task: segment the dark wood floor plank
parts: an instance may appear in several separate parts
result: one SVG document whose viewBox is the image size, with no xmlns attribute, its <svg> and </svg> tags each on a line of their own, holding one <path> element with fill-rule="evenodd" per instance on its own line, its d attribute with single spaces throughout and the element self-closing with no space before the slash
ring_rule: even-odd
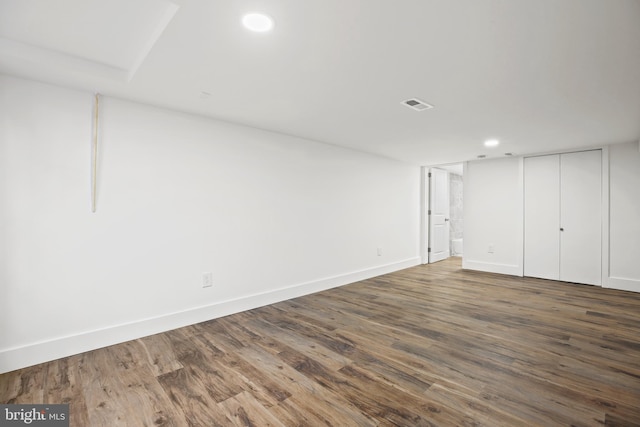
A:
<svg viewBox="0 0 640 427">
<path fill-rule="evenodd" d="M 526 420 L 518 418 L 512 413 L 503 411 L 501 407 L 486 401 L 481 398 L 480 394 L 475 391 L 469 393 L 468 389 L 460 390 L 447 384 L 441 385 L 437 382 L 428 390 L 427 395 L 429 398 L 443 406 L 453 409 L 456 413 L 460 413 L 464 417 L 461 422 L 454 425 L 470 425 L 505 426 L 515 427 L 517 426 L 528 427 L 533 424 L 530 419 Z M 465 408 L 461 412 L 460 408 Z"/>
<path fill-rule="evenodd" d="M 174 371 L 183 367 L 183 365 L 178 361 L 176 356 L 173 351 L 169 338 L 164 334 L 158 334 L 142 338 L 137 340 L 144 350 L 147 356 L 149 364 L 155 376 L 157 376 Z"/>
<path fill-rule="evenodd" d="M 218 404 L 219 407 L 224 409 L 228 419 L 232 420 L 233 426 L 242 427 L 285 427 L 279 420 L 247 392 L 242 392 Z"/>
<path fill-rule="evenodd" d="M 78 355 L 61 359 L 46 364 L 47 368 L 47 372 L 43 386 L 45 394 L 43 403 L 54 404 L 60 403 L 69 404 L 69 418 L 71 427 L 80 427 L 90 425 L 83 386 L 83 382 L 80 372 L 80 365 L 83 355 Z"/>
<path fill-rule="evenodd" d="M 40 402 L 44 402 L 45 388 L 44 390 L 45 375 L 48 367 L 48 363 L 28 367 L 24 369 L 7 373 L 0 376 L 0 389 L 3 393 L 1 397 L 0 402 L 4 403 L 15 404 Z"/>
<path fill-rule="evenodd" d="M 640 294 L 575 284 L 462 270 L 459 259 L 453 258 L 436 264 L 420 266 L 307 296 L 0 375 L 0 403 L 70 403 L 71 425 L 76 426 L 407 426 L 640 426 Z"/>
<path fill-rule="evenodd" d="M 328 425 L 333 425 L 337 426 L 350 425 L 366 426 L 375 425 L 371 418 L 357 410 L 353 404 L 343 396 L 315 381 L 309 376 L 287 363 L 287 359 L 283 355 L 294 353 L 304 357 L 301 353 L 297 353 L 291 348 L 285 352 L 275 355 L 260 347 L 246 347 L 240 351 L 242 357 L 248 361 L 263 367 L 271 376 L 271 380 L 290 391 L 291 397 L 284 400 L 271 409 L 273 413 L 278 413 L 285 407 L 291 406 L 304 410 L 312 418 L 319 417 Z"/>
<path fill-rule="evenodd" d="M 118 426 L 141 425 L 175 426 L 180 425 L 179 416 L 177 420 L 169 399 L 156 380 L 144 357 L 138 358 L 139 347 L 134 340 L 122 345 L 113 346 L 86 353 L 78 361 L 78 370 L 82 380 L 82 392 L 88 413 L 89 425 L 107 425 Z M 70 406 L 74 406 L 80 402 L 70 402 Z"/>
<path fill-rule="evenodd" d="M 208 396 L 207 387 L 197 375 L 191 371 L 191 367 L 186 367 L 162 375 L 157 377 L 160 384 L 172 403 L 168 408 L 172 408 L 177 419 L 183 420 L 185 425 L 194 426 L 227 426 L 231 425 L 231 421 L 218 408 L 215 401 Z M 94 424 L 99 426 L 109 424 Z"/>
<path fill-rule="evenodd" d="M 269 335 L 271 339 L 260 342 L 262 346 L 277 353 L 293 348 L 313 359 L 320 361 L 328 368 L 335 371 L 352 362 L 351 359 L 319 344 L 317 341 L 309 339 L 303 335 L 287 329 L 281 329 L 269 322 L 262 320 L 255 320 L 250 323 L 255 329 Z"/>
</svg>

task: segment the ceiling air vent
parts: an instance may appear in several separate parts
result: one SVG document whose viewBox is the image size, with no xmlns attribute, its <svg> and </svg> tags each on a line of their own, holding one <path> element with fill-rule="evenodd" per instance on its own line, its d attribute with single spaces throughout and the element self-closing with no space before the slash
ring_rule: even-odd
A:
<svg viewBox="0 0 640 427">
<path fill-rule="evenodd" d="M 427 103 L 416 98 L 414 98 L 403 101 L 402 104 L 417 111 L 421 111 L 426 110 L 433 108 L 433 106 Z"/>
</svg>

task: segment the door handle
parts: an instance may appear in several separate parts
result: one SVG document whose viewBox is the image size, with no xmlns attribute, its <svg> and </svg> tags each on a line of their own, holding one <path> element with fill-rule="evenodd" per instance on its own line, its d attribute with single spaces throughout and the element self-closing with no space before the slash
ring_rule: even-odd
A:
<svg viewBox="0 0 640 427">
<path fill-rule="evenodd" d="M 449 218 L 445 218 L 445 222 L 450 220 L 449 219 Z"/>
<path fill-rule="evenodd" d="M 561 226 L 560 231 L 564 231 L 564 227 L 563 229 Z"/>
</svg>

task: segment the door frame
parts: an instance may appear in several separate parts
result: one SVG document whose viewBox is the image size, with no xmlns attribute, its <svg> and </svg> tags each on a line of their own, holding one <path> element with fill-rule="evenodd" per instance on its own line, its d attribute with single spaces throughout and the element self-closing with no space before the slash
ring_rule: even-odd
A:
<svg viewBox="0 0 640 427">
<path fill-rule="evenodd" d="M 428 214 L 430 190 L 428 178 L 428 172 L 430 168 L 429 166 L 421 166 L 421 173 L 420 198 L 420 250 L 421 264 L 428 264 L 428 252 L 429 230 L 429 223 Z"/>
<path fill-rule="evenodd" d="M 467 170 L 467 161 L 456 162 L 434 165 L 422 166 L 421 168 L 420 203 L 420 234 L 419 247 L 421 264 L 428 264 L 429 262 L 428 254 L 429 234 L 429 217 L 428 213 L 429 209 L 430 194 L 429 169 L 446 166 L 462 164 L 463 170 L 463 178 Z"/>
</svg>

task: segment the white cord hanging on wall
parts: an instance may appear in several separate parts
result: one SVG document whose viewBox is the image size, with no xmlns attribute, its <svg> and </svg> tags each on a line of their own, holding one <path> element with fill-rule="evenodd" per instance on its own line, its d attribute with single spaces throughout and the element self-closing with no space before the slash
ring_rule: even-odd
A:
<svg viewBox="0 0 640 427">
<path fill-rule="evenodd" d="M 92 175 L 91 188 L 91 209 L 92 213 L 96 213 L 96 204 L 97 182 L 97 166 L 98 144 L 98 131 L 99 109 L 99 94 L 95 92 L 94 99 L 94 115 L 92 149 L 92 156 L 91 171 Z"/>
</svg>

